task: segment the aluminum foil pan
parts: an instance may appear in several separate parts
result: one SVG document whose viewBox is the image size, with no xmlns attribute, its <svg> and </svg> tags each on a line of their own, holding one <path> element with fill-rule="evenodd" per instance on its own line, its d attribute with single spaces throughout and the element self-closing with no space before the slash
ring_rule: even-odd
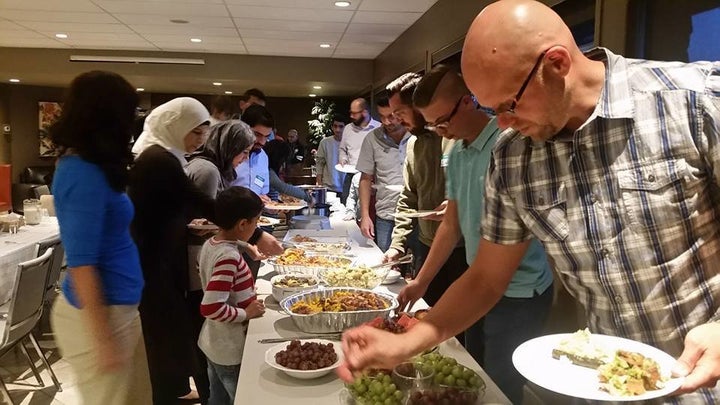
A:
<svg viewBox="0 0 720 405">
<path fill-rule="evenodd" d="M 304 292 L 293 295 L 284 299 L 280 302 L 280 306 L 283 311 L 290 316 L 295 324 L 301 331 L 309 333 L 328 333 L 341 332 L 349 328 L 354 327 L 378 317 L 387 318 L 390 313 L 398 307 L 398 303 L 395 297 L 365 289 L 351 288 L 329 288 L 325 289 L 318 289 Z M 291 312 L 290 307 L 297 302 L 315 298 L 325 298 L 339 291 L 364 292 L 373 294 L 389 302 L 388 308 L 380 310 L 352 311 L 342 312 L 323 312 L 309 315 L 297 314 Z"/>
<path fill-rule="evenodd" d="M 268 259 L 267 263 L 273 266 L 274 270 L 279 274 L 283 274 L 298 273 L 318 277 L 320 272 L 325 269 L 330 268 L 325 266 L 311 266 L 299 265 L 277 264 L 277 258 Z M 326 257 L 329 259 L 339 260 L 348 265 L 352 265 L 355 258 L 350 256 L 330 255 L 315 254 L 307 252 L 307 256 L 321 256 Z"/>
</svg>

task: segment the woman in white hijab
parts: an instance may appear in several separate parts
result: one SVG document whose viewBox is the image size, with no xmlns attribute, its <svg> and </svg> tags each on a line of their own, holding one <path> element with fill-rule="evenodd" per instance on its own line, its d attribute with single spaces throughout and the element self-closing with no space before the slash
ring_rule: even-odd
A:
<svg viewBox="0 0 720 405">
<path fill-rule="evenodd" d="M 136 208 L 131 230 L 139 251 L 145 283 L 140 309 L 153 393 L 153 405 L 175 404 L 178 398 L 191 393 L 187 377 L 194 376 L 201 397 L 206 396 L 206 371 L 197 365 L 195 359 L 198 348 L 192 332 L 191 316 L 192 310 L 185 297 L 188 289 L 187 270 L 187 236 L 186 225 L 194 218 L 214 219 L 213 199 L 196 188 L 188 178 L 183 168 L 186 162 L 184 156 L 200 147 L 204 141 L 209 127 L 209 112 L 199 101 L 188 97 L 174 99 L 156 108 L 146 118 L 144 129 L 133 150 L 137 157 L 130 172 L 128 193 Z"/>
</svg>

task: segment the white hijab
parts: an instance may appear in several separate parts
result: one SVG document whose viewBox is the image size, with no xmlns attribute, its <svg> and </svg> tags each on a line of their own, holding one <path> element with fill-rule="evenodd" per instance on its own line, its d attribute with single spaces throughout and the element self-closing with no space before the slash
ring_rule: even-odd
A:
<svg viewBox="0 0 720 405">
<path fill-rule="evenodd" d="M 196 99 L 189 97 L 178 97 L 155 108 L 146 118 L 142 132 L 133 146 L 132 151 L 136 158 L 149 146 L 158 145 L 172 153 L 184 164 L 184 156 L 187 152 L 185 150 L 184 139 L 186 135 L 198 126 L 209 120 L 210 115 L 205 106 Z"/>
</svg>

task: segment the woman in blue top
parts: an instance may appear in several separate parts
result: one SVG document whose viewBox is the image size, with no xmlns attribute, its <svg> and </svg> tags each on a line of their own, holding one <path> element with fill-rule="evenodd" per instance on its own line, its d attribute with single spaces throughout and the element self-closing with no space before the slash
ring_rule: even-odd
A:
<svg viewBox="0 0 720 405">
<path fill-rule="evenodd" d="M 84 404 L 146 404 L 151 402 L 151 390 L 138 307 L 144 283 L 137 249 L 130 235 L 129 226 L 134 214 L 133 205 L 124 191 L 128 180 L 128 166 L 133 159 L 128 147 L 138 100 L 134 87 L 120 76 L 112 72 L 93 71 L 82 74 L 73 80 L 63 106 L 62 116 L 50 130 L 50 137 L 61 152 L 53 182 L 53 191 L 61 238 L 66 250 L 68 273 L 62 287 L 63 292 L 54 305 L 51 320 L 60 352 L 77 376 L 77 386 Z"/>
</svg>

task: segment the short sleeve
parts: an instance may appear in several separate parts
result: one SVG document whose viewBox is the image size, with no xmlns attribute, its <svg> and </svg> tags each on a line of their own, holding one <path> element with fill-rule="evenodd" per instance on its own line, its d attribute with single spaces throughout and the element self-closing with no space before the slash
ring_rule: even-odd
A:
<svg viewBox="0 0 720 405">
<path fill-rule="evenodd" d="M 96 166 L 87 162 L 79 163 L 80 159 L 73 159 L 63 168 L 64 161 L 58 167 L 53 190 L 55 197 L 56 211 L 60 227 L 61 238 L 66 252 L 67 267 L 94 266 L 99 263 L 101 252 L 101 245 L 106 217 L 108 200 L 112 192 L 103 172 Z"/>
<path fill-rule="evenodd" d="M 375 135 L 374 130 L 364 138 L 362 143 L 358 159 L 356 166 L 356 170 L 357 170 L 368 175 L 375 175 L 375 164 L 374 151 L 372 142 Z"/>
</svg>

